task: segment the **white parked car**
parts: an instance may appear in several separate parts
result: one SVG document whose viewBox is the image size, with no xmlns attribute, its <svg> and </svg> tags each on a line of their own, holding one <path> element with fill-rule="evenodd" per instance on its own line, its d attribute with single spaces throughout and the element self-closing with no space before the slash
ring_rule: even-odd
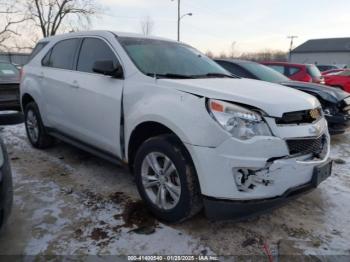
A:
<svg viewBox="0 0 350 262">
<path fill-rule="evenodd" d="M 44 148 L 52 145 L 54 137 L 60 139 L 112 161 L 121 161 L 129 165 L 135 176 L 139 193 L 151 211 L 160 219 L 171 222 L 181 221 L 194 215 L 204 206 L 209 218 L 235 218 L 270 209 L 291 198 L 316 187 L 331 174 L 331 163 L 328 159 L 330 146 L 327 124 L 317 99 L 307 94 L 285 87 L 259 81 L 235 78 L 224 69 L 201 53 L 188 45 L 158 38 L 104 31 L 93 31 L 67 34 L 43 39 L 36 49 L 36 54 L 23 70 L 21 84 L 21 104 L 25 113 L 25 122 L 29 140 L 34 147 Z"/>
</svg>

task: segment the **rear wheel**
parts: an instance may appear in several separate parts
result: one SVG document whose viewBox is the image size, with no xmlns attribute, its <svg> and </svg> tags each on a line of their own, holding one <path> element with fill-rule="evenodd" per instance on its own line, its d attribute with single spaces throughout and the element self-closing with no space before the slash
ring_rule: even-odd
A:
<svg viewBox="0 0 350 262">
<path fill-rule="evenodd" d="M 135 160 L 135 168 L 136 182 L 140 195 L 154 215 L 160 219 L 169 222 L 179 222 L 191 217 L 200 211 L 202 207 L 201 195 L 196 173 L 192 161 L 184 147 L 180 143 L 175 136 L 169 135 L 164 135 L 147 140 L 140 148 L 137 153 Z"/>
<path fill-rule="evenodd" d="M 25 120 L 25 124 L 26 128 L 27 136 L 31 144 L 36 148 L 42 149 L 47 148 L 53 145 L 54 141 L 54 138 L 49 135 L 46 131 L 42 121 L 38 107 L 35 102 L 30 102 L 30 103 L 26 105 L 24 112 Z"/>
</svg>

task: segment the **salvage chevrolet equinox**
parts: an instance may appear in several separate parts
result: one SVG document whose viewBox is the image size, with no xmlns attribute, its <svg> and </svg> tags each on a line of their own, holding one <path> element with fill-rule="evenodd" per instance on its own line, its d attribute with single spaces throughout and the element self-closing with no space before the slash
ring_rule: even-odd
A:
<svg viewBox="0 0 350 262">
<path fill-rule="evenodd" d="M 93 31 L 68 34 L 46 38 L 39 42 L 42 48 L 23 69 L 21 83 L 21 103 L 25 116 L 25 125 L 29 141 L 35 148 L 45 148 L 53 145 L 54 138 L 67 142 L 106 159 L 127 164 L 135 175 L 136 184 L 140 195 L 153 214 L 163 221 L 174 222 L 182 221 L 196 214 L 204 207 L 208 217 L 212 219 L 223 219 L 240 218 L 271 209 L 290 199 L 316 187 L 331 174 L 332 164 L 329 160 L 330 141 L 326 122 L 319 101 L 312 96 L 290 88 L 260 81 L 237 78 L 201 53 L 188 45 L 159 38 L 104 31 Z"/>
</svg>

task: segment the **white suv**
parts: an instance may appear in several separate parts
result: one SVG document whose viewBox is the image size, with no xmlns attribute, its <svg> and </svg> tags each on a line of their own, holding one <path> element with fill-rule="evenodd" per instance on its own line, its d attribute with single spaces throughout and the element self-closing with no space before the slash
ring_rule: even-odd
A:
<svg viewBox="0 0 350 262">
<path fill-rule="evenodd" d="M 171 222 L 180 221 L 193 216 L 204 206 L 208 217 L 216 219 L 241 217 L 272 208 L 291 198 L 316 187 L 330 175 L 332 165 L 329 159 L 329 137 L 326 122 L 317 99 L 304 93 L 285 87 L 259 81 L 235 78 L 217 64 L 190 46 L 164 39 L 104 31 L 94 31 L 68 34 L 43 39 L 38 45 L 31 61 L 23 68 L 21 84 L 21 104 L 25 113 L 25 121 L 28 137 L 33 147 L 44 148 L 52 145 L 55 137 L 112 161 L 123 161 L 134 172 L 139 193 L 151 211 L 160 219 Z"/>
</svg>

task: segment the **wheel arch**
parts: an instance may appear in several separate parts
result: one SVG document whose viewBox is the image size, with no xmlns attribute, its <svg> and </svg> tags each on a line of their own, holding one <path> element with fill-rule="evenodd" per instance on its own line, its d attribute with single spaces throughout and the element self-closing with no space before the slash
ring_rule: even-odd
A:
<svg viewBox="0 0 350 262">
<path fill-rule="evenodd" d="M 31 102 L 35 102 L 35 99 L 30 94 L 26 93 L 22 95 L 21 100 L 21 104 L 23 112 L 24 112 L 24 110 L 26 106 L 27 105 Z"/>
<path fill-rule="evenodd" d="M 140 123 L 134 128 L 129 137 L 128 141 L 126 145 L 127 152 L 126 153 L 130 169 L 132 170 L 135 158 L 137 151 L 142 144 L 147 140 L 153 137 L 169 134 L 174 136 L 174 137 L 181 145 L 185 150 L 193 163 L 193 161 L 190 154 L 179 135 L 170 128 L 163 124 L 156 121 L 146 121 L 141 123 Z"/>
</svg>

